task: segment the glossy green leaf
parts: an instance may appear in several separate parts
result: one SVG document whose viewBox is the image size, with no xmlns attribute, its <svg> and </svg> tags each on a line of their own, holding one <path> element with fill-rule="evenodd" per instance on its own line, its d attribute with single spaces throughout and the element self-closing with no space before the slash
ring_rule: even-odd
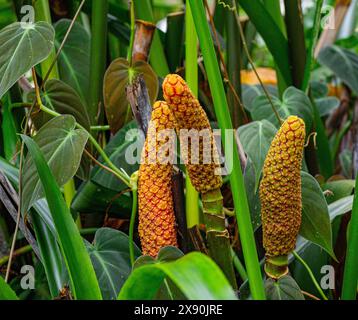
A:
<svg viewBox="0 0 358 320">
<path fill-rule="evenodd" d="M 47 81 L 45 86 L 45 90 L 41 96 L 44 104 L 46 107 L 59 113 L 63 115 L 72 115 L 80 125 L 82 125 L 86 130 L 90 130 L 90 121 L 85 105 L 81 101 L 79 96 L 74 89 L 62 81 L 56 79 L 52 79 Z M 54 117 L 44 112 L 40 112 L 34 116 L 33 116 L 37 129 L 41 128 L 43 125 Z"/>
<path fill-rule="evenodd" d="M 337 46 L 335 45 L 325 47 L 321 50 L 318 56 L 318 61 L 332 70 L 335 74 L 357 94 L 358 94 L 358 73 L 353 71 L 358 69 L 358 55 L 351 51 Z"/>
<path fill-rule="evenodd" d="M 300 117 L 305 121 L 306 126 L 306 130 L 308 133 L 312 123 L 312 119 L 313 119 L 311 102 L 305 93 L 298 89 L 293 87 L 289 87 L 284 93 L 281 102 L 277 97 L 272 97 L 272 100 L 281 118 L 284 119 L 291 115 L 296 115 Z M 255 98 L 253 108 L 251 112 L 253 120 L 260 120 L 267 119 L 277 127 L 279 126 L 279 123 L 266 96 L 263 95 Z"/>
<path fill-rule="evenodd" d="M 329 205 L 328 206 L 330 221 L 332 223 L 336 217 L 343 215 L 351 211 L 352 210 L 353 196 L 350 196 L 343 198 L 334 202 Z M 306 247 L 312 244 L 313 243 L 309 241 L 301 236 L 299 236 L 297 240 L 296 245 L 295 251 L 299 254 L 301 254 Z M 293 259 L 291 255 L 289 259 Z"/>
<path fill-rule="evenodd" d="M 155 260 L 152 256 L 145 255 L 141 256 L 135 261 L 133 266 L 133 270 L 140 267 L 146 265 L 174 261 L 184 256 L 182 251 L 176 247 L 170 246 L 165 247 L 161 248 Z M 166 277 L 158 291 L 154 299 L 155 300 L 185 300 L 185 296 L 183 294 L 173 282 L 173 281 Z"/>
<path fill-rule="evenodd" d="M 337 108 L 340 104 L 340 102 L 338 98 L 334 97 L 322 97 L 324 98 L 319 98 L 315 100 L 316 105 L 318 110 L 321 117 L 327 116 L 328 115 Z"/>
<path fill-rule="evenodd" d="M 266 295 L 268 300 L 305 300 L 303 295 L 300 289 L 294 279 L 291 276 L 287 275 L 280 278 L 276 281 L 270 278 L 267 279 L 265 283 Z"/>
<path fill-rule="evenodd" d="M 60 76 L 60 79 L 73 88 L 80 97 L 82 102 L 86 104 L 86 98 L 88 94 L 90 66 L 90 36 L 82 25 L 76 21 L 62 49 L 57 62 Z M 56 32 L 55 41 L 57 51 L 62 42 L 71 22 L 69 19 L 60 19 L 54 26 Z"/>
<path fill-rule="evenodd" d="M 143 61 L 137 61 L 133 63 L 133 66 L 129 66 L 129 62 L 123 58 L 118 58 L 111 63 L 105 74 L 104 81 L 104 87 L 103 91 L 105 110 L 109 124 L 113 133 L 117 132 L 124 124 L 131 120 L 132 116 L 132 112 L 126 96 L 126 86 L 132 82 L 137 75 L 142 73 L 147 87 L 150 100 L 152 104 L 155 102 L 158 92 L 159 85 L 157 76 L 154 72 L 149 64 Z"/>
<path fill-rule="evenodd" d="M 143 266 L 134 270 L 124 285 L 118 297 L 121 300 L 145 299 L 143 300 L 153 299 L 158 290 L 166 277 L 170 278 L 173 282 L 184 294 L 188 299 L 207 300 L 215 300 L 219 299 L 230 300 L 236 300 L 235 294 L 229 283 L 219 268 L 210 258 L 203 254 L 196 252 L 192 252 L 173 262 L 160 263 Z"/>
<path fill-rule="evenodd" d="M 260 121 L 255 121 L 240 127 L 239 127 L 238 131 L 239 137 L 245 152 L 249 158 L 250 158 L 255 169 L 255 189 L 257 189 L 263 166 L 265 159 L 271 143 L 277 131 L 277 130 L 273 124 L 266 120 L 262 120 Z"/>
<path fill-rule="evenodd" d="M 88 138 L 88 134 L 85 130 L 76 128 L 74 116 L 64 115 L 53 119 L 43 126 L 38 132 L 34 138 L 34 140 L 41 150 L 58 184 L 62 186 L 75 175 L 79 167 L 82 153 Z M 23 212 L 33 205 L 35 201 L 41 198 L 44 194 L 39 177 L 37 173 L 36 167 L 31 155 L 27 155 L 24 162 L 24 166 L 22 208 Z"/>
<path fill-rule="evenodd" d="M 316 179 L 309 174 L 303 171 L 301 172 L 302 186 L 302 220 L 300 232 L 301 235 L 312 242 L 320 246 L 324 249 L 333 257 L 335 257 L 332 244 L 332 232 L 330 220 L 327 203 L 320 187 Z"/>
<path fill-rule="evenodd" d="M 10 89 L 21 76 L 47 57 L 50 53 L 54 44 L 54 31 L 51 25 L 45 22 L 38 22 L 33 24 L 16 22 L 9 25 L 0 31 L 0 98 Z M 41 47 L 41 51 L 37 49 Z"/>
<path fill-rule="evenodd" d="M 101 299 L 101 294 L 92 264 L 80 234 L 62 195 L 57 183 L 50 169 L 42 152 L 34 140 L 27 136 L 23 135 L 21 136 L 27 147 L 31 155 L 41 181 L 54 223 L 58 234 L 58 238 L 69 273 L 72 294 L 78 299 Z"/>
<path fill-rule="evenodd" d="M 244 105 L 245 109 L 246 109 L 250 112 L 251 112 L 254 106 L 253 104 L 255 99 L 257 96 L 261 96 L 265 94 L 263 88 L 259 85 L 242 85 L 242 101 Z M 278 96 L 278 92 L 276 87 L 271 85 L 265 85 L 266 90 L 268 91 L 271 96 L 279 97 Z"/>
<path fill-rule="evenodd" d="M 329 204 L 334 202 L 340 199 L 348 196 L 351 195 L 354 188 L 354 180 L 350 179 L 346 179 L 342 180 L 336 180 L 328 181 L 322 186 L 323 190 L 327 190 L 329 192 L 327 196 L 326 195 L 327 203 Z"/>
<path fill-rule="evenodd" d="M 115 300 L 117 297 L 121 288 L 131 272 L 132 268 L 129 256 L 129 239 L 127 235 L 120 231 L 108 228 L 101 228 L 96 232 L 93 244 L 86 242 L 87 247 L 101 290 L 103 299 L 108 300 Z M 137 258 L 141 253 L 138 247 L 134 244 L 135 255 Z"/>
<path fill-rule="evenodd" d="M 100 213 L 107 212 L 110 216 L 122 219 L 129 219 L 131 214 L 132 200 L 130 191 L 122 193 L 104 187 L 90 180 L 88 180 L 81 185 L 77 190 L 76 194 L 71 204 L 71 208 L 76 212 L 84 213 L 85 214 Z"/>
<path fill-rule="evenodd" d="M 256 184 L 256 175 L 254 167 L 251 160 L 248 158 L 247 164 L 244 171 L 244 178 L 245 186 L 247 193 L 247 197 L 250 210 L 251 220 L 252 225 L 255 232 L 260 226 L 261 224 L 261 205 L 259 195 L 259 191 Z"/>
<path fill-rule="evenodd" d="M 2 277 L 1 275 L 0 278 L 0 300 L 19 300 L 12 288 L 8 285 Z"/>
<path fill-rule="evenodd" d="M 140 130 L 139 131 L 136 124 L 133 120 L 120 130 L 117 133 L 109 142 L 105 149 L 106 154 L 110 157 L 110 159 L 117 167 L 122 168 L 130 175 L 134 172 L 138 170 L 141 155 L 141 151 L 144 143 Z M 92 171 L 91 176 L 91 180 L 100 185 L 109 189 L 119 192 L 128 187 L 112 174 L 104 170 L 97 165 Z"/>
</svg>

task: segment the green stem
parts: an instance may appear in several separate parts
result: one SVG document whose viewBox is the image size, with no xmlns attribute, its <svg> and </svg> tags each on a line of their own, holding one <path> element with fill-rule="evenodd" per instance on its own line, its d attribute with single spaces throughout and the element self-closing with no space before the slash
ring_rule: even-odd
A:
<svg viewBox="0 0 358 320">
<path fill-rule="evenodd" d="M 315 278 L 315 277 L 312 271 L 305 261 L 294 251 L 293 250 L 293 254 L 298 261 L 302 264 L 307 271 L 313 283 L 317 290 L 320 294 L 321 296 L 324 300 L 328 300 L 328 299 L 324 293 L 320 286 Z"/>
<path fill-rule="evenodd" d="M 135 261 L 134 246 L 134 229 L 137 212 L 138 198 L 138 171 L 137 171 L 132 174 L 132 175 L 130 180 L 132 192 L 132 208 L 130 221 L 129 232 L 129 249 L 131 265 L 133 266 Z"/>
<path fill-rule="evenodd" d="M 310 76 L 312 68 L 313 61 L 314 55 L 314 50 L 317 42 L 320 29 L 321 25 L 320 23 L 321 21 L 321 12 L 324 0 L 317 0 L 315 13 L 314 18 L 314 22 L 311 36 L 309 38 L 309 42 L 307 52 L 307 57 L 301 89 L 305 92 L 308 88 Z"/>
<path fill-rule="evenodd" d="M 133 267 L 135 261 L 134 248 L 134 229 L 137 212 L 137 200 L 138 202 L 137 190 L 132 190 L 132 209 L 130 222 L 129 235 L 129 246 L 130 260 Z"/>
<path fill-rule="evenodd" d="M 286 37 L 286 30 L 284 20 L 281 13 L 280 2 L 280 0 L 264 0 L 263 3 L 265 7 L 274 20 L 276 24 L 281 31 L 284 36 Z M 277 82 L 280 98 L 283 94 L 286 89 L 285 81 L 282 74 L 280 70 L 277 66 L 277 63 L 275 63 L 275 66 L 277 78 Z"/>
<path fill-rule="evenodd" d="M 343 282 L 342 295 L 342 300 L 355 300 L 357 294 L 358 272 L 358 174 L 356 178 L 355 189 L 355 194 L 354 196 L 352 212 L 348 233 L 349 234 L 347 246 L 347 251 L 345 263 Z"/>
<path fill-rule="evenodd" d="M 134 42 L 135 34 L 135 15 L 134 4 L 133 0 L 131 0 L 130 3 L 130 19 L 131 23 L 130 26 L 130 30 L 131 34 L 130 35 L 130 39 L 129 48 L 127 54 L 127 59 L 129 62 L 130 67 L 132 64 L 132 55 Z"/>
<path fill-rule="evenodd" d="M 233 249 L 231 247 L 232 256 L 234 265 L 242 280 L 244 282 L 248 279 L 247 274 L 245 268 L 240 260 Z"/>
<path fill-rule="evenodd" d="M 52 25 L 51 15 L 50 11 L 49 2 L 48 0 L 36 0 L 35 3 L 36 21 L 45 21 Z M 56 55 L 55 49 L 53 49 L 48 57 L 41 64 L 41 70 L 42 76 L 43 78 L 47 74 L 51 67 L 52 63 L 55 59 Z M 56 63 L 52 68 L 49 75 L 50 78 L 55 78 L 59 79 L 59 76 L 58 67 Z"/>
<path fill-rule="evenodd" d="M 23 247 L 18 249 L 13 252 L 13 257 L 15 257 L 32 251 L 32 249 L 31 245 L 27 245 Z M 0 266 L 4 265 L 5 264 L 9 261 L 9 256 L 5 256 L 1 258 L 0 259 Z"/>
<path fill-rule="evenodd" d="M 301 0 L 284 0 L 285 8 L 285 21 L 287 33 L 290 62 L 292 78 L 293 85 L 297 88 L 301 88 L 303 80 L 306 62 L 306 51 L 304 31 L 303 23 L 303 19 L 301 9 Z"/>
<path fill-rule="evenodd" d="M 103 81 L 106 65 L 106 56 L 107 24 L 108 0 L 92 0 L 92 36 L 91 47 L 90 78 L 89 99 L 88 103 L 91 122 L 95 124 L 96 117 L 98 113 L 99 104 L 102 100 Z"/>
<path fill-rule="evenodd" d="M 101 125 L 97 126 L 91 126 L 90 129 L 92 131 L 106 131 L 110 130 L 110 126 L 108 125 L 99 126 Z"/>
<path fill-rule="evenodd" d="M 198 53 L 197 44 L 197 36 L 191 11 L 190 6 L 186 6 L 185 29 L 186 40 L 185 63 L 185 73 L 186 81 L 191 90 L 196 97 L 198 93 L 198 68 L 197 59 Z M 192 185 L 188 174 L 186 174 L 186 199 L 185 197 L 186 205 L 186 215 L 187 225 L 188 229 L 189 229 L 199 224 L 199 194 Z"/>
<path fill-rule="evenodd" d="M 237 285 L 233 266 L 230 242 L 230 236 L 225 224 L 225 216 L 223 212 L 223 198 L 220 189 L 215 189 L 202 194 L 202 199 L 204 218 L 206 226 L 206 230 L 209 252 L 209 254 L 222 270 L 234 289 L 237 289 Z"/>
<path fill-rule="evenodd" d="M 232 157 L 233 161 L 227 157 L 228 167 L 232 169 L 230 176 L 231 186 L 237 219 L 240 230 L 240 237 L 252 295 L 253 299 L 265 299 L 265 293 L 256 248 L 247 199 L 243 176 L 236 146 L 231 145 L 232 149 Z M 214 107 L 219 125 L 222 130 L 222 140 L 225 147 L 225 129 L 232 129 L 232 125 L 223 84 L 219 67 L 216 58 L 214 46 L 206 18 L 204 7 L 202 1 L 192 0 L 187 0 L 191 8 L 202 51 L 205 66 L 214 103 Z M 235 142 L 232 131 L 231 140 Z"/>
</svg>

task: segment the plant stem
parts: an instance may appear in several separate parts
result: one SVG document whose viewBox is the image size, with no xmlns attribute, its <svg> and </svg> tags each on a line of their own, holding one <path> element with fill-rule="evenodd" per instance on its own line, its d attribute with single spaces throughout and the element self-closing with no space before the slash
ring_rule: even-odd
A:
<svg viewBox="0 0 358 320">
<path fill-rule="evenodd" d="M 196 97 L 198 93 L 198 68 L 197 59 L 198 53 L 197 44 L 197 36 L 191 11 L 190 6 L 186 6 L 185 27 L 186 44 L 185 59 L 185 71 L 186 81 L 191 90 Z M 199 194 L 192 185 L 188 174 L 186 174 L 186 199 L 185 197 L 186 205 L 186 215 L 187 225 L 188 229 L 189 229 L 199 224 Z"/>
<path fill-rule="evenodd" d="M 355 193 L 353 203 L 351 219 L 349 224 L 348 235 L 347 251 L 345 263 L 343 282 L 342 295 L 342 300 L 355 300 L 357 295 L 358 273 L 358 174 L 356 178 L 355 189 Z"/>
<path fill-rule="evenodd" d="M 240 230 L 240 235 L 251 292 L 253 299 L 265 299 L 265 293 L 256 248 L 249 210 L 241 167 L 236 146 L 231 145 L 233 154 L 232 159 L 228 159 L 228 167 L 232 168 L 230 179 L 237 220 Z M 219 125 L 222 130 L 222 134 L 223 144 L 225 145 L 225 138 L 224 129 L 232 129 L 232 125 L 224 88 L 219 68 L 211 35 L 206 19 L 205 11 L 202 1 L 192 0 L 187 0 L 191 7 L 195 24 L 201 47 L 210 87 L 213 98 L 215 110 Z"/>
<path fill-rule="evenodd" d="M 129 65 L 132 66 L 132 57 L 133 47 L 135 35 L 135 15 L 134 4 L 133 0 L 130 0 L 130 39 L 129 48 L 127 54 L 127 60 L 129 61 Z"/>
<path fill-rule="evenodd" d="M 91 51 L 90 66 L 91 64 L 90 78 L 89 99 L 88 104 L 91 123 L 96 123 L 96 118 L 98 113 L 99 105 L 102 100 L 103 81 L 106 65 L 106 56 L 107 24 L 108 0 L 92 0 L 92 32 Z"/>
<path fill-rule="evenodd" d="M 202 194 L 202 199 L 204 218 L 206 226 L 206 232 L 209 250 L 209 254 L 222 270 L 234 289 L 237 289 L 237 285 L 233 266 L 230 242 L 230 236 L 225 224 L 225 216 L 223 212 L 223 198 L 220 189 L 215 189 Z"/>
<path fill-rule="evenodd" d="M 312 271 L 305 261 L 299 256 L 299 254 L 294 251 L 292 252 L 295 257 L 304 267 L 307 271 L 314 285 L 321 296 L 324 300 L 328 300 L 328 299 L 321 288 L 314 275 Z"/>
<path fill-rule="evenodd" d="M 36 0 L 35 3 L 36 21 L 45 21 L 51 25 L 52 25 L 50 9 L 48 0 Z M 55 49 L 53 49 L 48 57 L 41 64 L 41 69 L 42 77 L 44 78 L 47 73 L 49 72 L 50 77 L 53 78 L 59 78 L 59 76 L 57 64 L 54 64 L 51 68 L 52 61 L 54 61 L 56 57 Z"/>
<path fill-rule="evenodd" d="M 13 252 L 13 257 L 15 257 L 32 251 L 32 249 L 31 245 L 27 245 L 23 247 L 18 249 Z M 5 256 L 1 258 L 0 259 L 0 267 L 9 261 L 9 256 Z"/>
<path fill-rule="evenodd" d="M 304 31 L 302 14 L 301 7 L 301 0 L 284 0 L 285 8 L 285 22 L 286 26 L 290 59 L 291 72 L 293 85 L 297 88 L 301 88 L 303 80 L 306 62 L 306 51 Z"/>
<path fill-rule="evenodd" d="M 309 38 L 309 42 L 307 52 L 307 57 L 306 62 L 303 79 L 301 88 L 305 93 L 308 88 L 310 76 L 311 73 L 314 56 L 314 52 L 315 48 L 317 42 L 320 29 L 321 16 L 321 12 L 323 4 L 323 0 L 317 0 L 316 4 L 316 8 L 314 18 L 314 22 L 311 36 Z"/>
<path fill-rule="evenodd" d="M 80 13 L 83 6 L 86 0 L 82 0 L 82 1 L 78 8 L 76 13 L 71 22 L 59 48 L 56 53 L 48 69 L 46 74 L 43 78 L 43 81 L 41 87 L 42 88 L 44 87 L 47 80 L 50 79 L 55 78 L 60 79 L 58 71 L 52 71 L 58 69 L 57 66 L 57 60 L 63 48 L 72 29 L 78 16 Z"/>
<path fill-rule="evenodd" d="M 154 35 L 150 53 L 150 62 L 155 72 L 161 77 L 165 77 L 169 73 L 169 69 L 161 41 L 161 40 L 157 30 Z M 133 0 L 136 16 L 135 18 L 154 23 L 154 19 L 152 9 L 151 0 Z"/>
<path fill-rule="evenodd" d="M 238 257 L 233 249 L 231 247 L 231 249 L 233 260 L 234 265 L 242 280 L 244 282 L 248 279 L 246 271 L 242 263 Z"/>
<path fill-rule="evenodd" d="M 138 196 L 138 191 L 137 187 L 138 179 L 138 171 L 134 173 L 133 173 L 131 177 L 132 201 L 132 208 L 130 221 L 129 232 L 129 249 L 131 265 L 133 266 L 135 261 L 134 248 L 134 230 L 135 222 L 137 214 Z"/>
<path fill-rule="evenodd" d="M 256 76 L 259 81 L 264 93 L 267 98 L 276 117 L 279 123 L 282 124 L 282 120 L 273 102 L 269 93 L 263 83 L 257 71 L 253 61 L 250 54 L 249 50 L 247 46 L 245 35 L 242 28 L 237 10 L 234 11 L 234 12 L 236 20 L 240 33 L 240 35 L 247 58 Z"/>
<path fill-rule="evenodd" d="M 263 3 L 265 7 L 270 14 L 274 20 L 279 29 L 281 30 L 282 34 L 286 36 L 286 30 L 284 20 L 281 13 L 280 0 L 264 0 Z M 280 70 L 277 66 L 277 63 L 275 63 L 275 66 L 277 78 L 277 84 L 279 92 L 279 96 L 282 97 L 283 94 L 286 89 L 285 81 Z"/>
<path fill-rule="evenodd" d="M 110 130 L 110 126 L 108 125 L 105 125 L 101 126 L 92 126 L 90 127 L 91 131 L 106 131 Z"/>
</svg>

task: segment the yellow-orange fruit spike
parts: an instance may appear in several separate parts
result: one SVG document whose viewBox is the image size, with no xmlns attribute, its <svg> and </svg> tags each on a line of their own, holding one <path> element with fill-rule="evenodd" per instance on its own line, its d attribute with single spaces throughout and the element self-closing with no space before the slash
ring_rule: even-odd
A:
<svg viewBox="0 0 358 320">
<path fill-rule="evenodd" d="M 183 79 L 179 75 L 173 74 L 168 74 L 163 83 L 163 94 L 165 99 L 173 113 L 177 121 L 178 127 L 181 130 L 179 135 L 181 146 L 186 145 L 188 146 L 186 154 L 182 156 L 187 168 L 192 184 L 198 192 L 203 193 L 220 188 L 222 184 L 221 172 L 218 157 L 218 153 L 208 118 L 205 112 L 198 101 L 192 93 L 190 89 Z M 198 142 L 197 155 L 193 156 L 191 148 L 192 140 L 187 138 L 194 136 L 189 131 L 194 129 L 198 135 Z M 188 129 L 190 134 L 182 134 L 182 129 Z M 201 130 L 204 135 L 199 135 Z M 206 159 L 212 159 L 209 161 Z"/>
<path fill-rule="evenodd" d="M 142 248 L 142 253 L 154 257 L 156 256 L 161 248 L 165 246 L 177 246 L 177 237 L 175 223 L 175 218 L 171 183 L 173 168 L 171 162 L 164 163 L 158 158 L 154 161 L 148 160 L 148 154 L 154 151 L 159 155 L 160 149 L 166 141 L 160 137 L 161 130 L 170 129 L 175 130 L 175 119 L 167 104 L 159 101 L 154 104 L 147 136 L 142 155 L 142 160 L 139 171 L 138 188 L 139 210 L 139 232 Z"/>
<path fill-rule="evenodd" d="M 302 207 L 301 196 L 301 178 L 300 174 L 305 136 L 305 125 L 303 120 L 296 116 L 289 116 L 282 125 L 273 140 L 264 163 L 263 176 L 260 187 L 261 212 L 263 232 L 263 243 L 267 255 L 273 257 L 282 255 L 286 255 L 294 250 L 298 233 L 301 225 L 301 211 Z"/>
</svg>

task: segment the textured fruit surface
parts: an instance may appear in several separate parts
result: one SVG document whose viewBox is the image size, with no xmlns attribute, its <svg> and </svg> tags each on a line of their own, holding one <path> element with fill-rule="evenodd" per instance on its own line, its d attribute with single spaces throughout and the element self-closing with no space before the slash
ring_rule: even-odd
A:
<svg viewBox="0 0 358 320">
<path fill-rule="evenodd" d="M 301 223 L 301 211 L 302 207 L 301 196 L 301 178 L 300 174 L 305 135 L 305 125 L 302 119 L 295 116 L 289 116 L 282 125 L 273 140 L 264 163 L 263 176 L 260 186 L 261 211 L 263 231 L 263 243 L 267 254 L 271 256 L 285 255 L 291 252 L 295 247 L 297 237 Z"/>
<path fill-rule="evenodd" d="M 189 173 L 191 182 L 198 192 L 204 193 L 221 187 L 222 183 L 221 172 L 218 157 L 218 153 L 209 121 L 205 112 L 198 101 L 192 93 L 190 89 L 183 79 L 179 75 L 173 74 L 169 74 L 165 79 L 163 83 L 163 91 L 164 97 L 173 112 L 180 130 L 179 136 L 181 145 L 182 157 Z M 188 138 L 189 135 L 192 138 L 197 132 L 198 142 L 197 147 L 193 147 L 195 154 L 192 151 L 193 140 Z M 183 145 L 187 145 L 188 152 L 183 152 Z M 186 136 L 183 129 L 190 130 Z"/>
<path fill-rule="evenodd" d="M 168 106 L 165 102 L 156 102 L 153 107 L 150 123 L 147 136 L 142 155 L 142 160 L 139 171 L 138 189 L 139 203 L 139 235 L 141 240 L 142 250 L 143 254 L 149 255 L 155 257 L 161 248 L 165 246 L 177 246 L 177 242 L 173 201 L 171 183 L 173 167 L 170 162 L 164 163 L 160 156 L 155 161 L 149 160 L 148 154 L 153 151 L 160 154 L 160 149 L 166 141 L 160 138 L 160 131 L 166 129 L 175 129 L 175 120 L 173 115 Z M 156 137 L 152 141 L 149 137 Z"/>
</svg>

